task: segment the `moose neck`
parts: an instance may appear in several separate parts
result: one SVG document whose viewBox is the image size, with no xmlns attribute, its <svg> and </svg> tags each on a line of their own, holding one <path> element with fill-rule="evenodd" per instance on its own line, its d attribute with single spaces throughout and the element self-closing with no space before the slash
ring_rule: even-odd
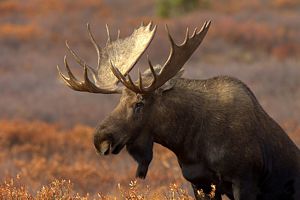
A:
<svg viewBox="0 0 300 200">
<path fill-rule="evenodd" d="M 199 80 L 198 83 L 197 90 L 193 89 L 193 84 L 196 84 L 192 80 L 180 79 L 176 85 L 172 90 L 165 92 L 162 96 L 157 98 L 154 117 L 152 129 L 154 133 L 154 141 L 160 144 L 173 151 L 179 158 L 192 148 L 201 144 L 203 138 L 199 135 L 200 129 L 204 126 L 199 126 L 199 123 L 203 122 L 204 118 L 205 111 L 203 109 L 204 99 L 205 101 L 204 94 L 199 86 Z M 189 138 L 194 138 L 194 140 L 188 139 Z"/>
</svg>

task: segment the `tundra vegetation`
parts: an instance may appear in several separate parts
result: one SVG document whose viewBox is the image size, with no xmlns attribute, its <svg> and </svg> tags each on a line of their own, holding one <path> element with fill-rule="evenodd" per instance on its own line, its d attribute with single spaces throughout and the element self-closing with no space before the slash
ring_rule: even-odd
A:
<svg viewBox="0 0 300 200">
<path fill-rule="evenodd" d="M 162 62 L 168 51 L 168 42 L 162 26 L 167 22 L 176 41 L 181 41 L 185 27 L 194 27 L 199 25 L 199 20 L 212 19 L 213 24 L 203 44 L 186 65 L 185 76 L 199 79 L 211 77 L 220 74 L 235 76 L 246 82 L 254 92 L 265 110 L 275 118 L 298 146 L 300 145 L 300 111 L 299 73 L 299 23 L 300 18 L 299 1 L 290 0 L 258 1 L 213 1 L 206 7 L 202 4 L 190 13 L 175 18 L 163 19 L 156 16 L 155 0 L 131 0 L 133 7 L 121 1 L 82 0 L 66 1 L 49 0 L 42 3 L 37 0 L 17 1 L 13 0 L 0 1 L 0 119 L 0 175 L 2 199 L 29 199 L 38 198 L 37 192 L 52 199 L 55 194 L 66 199 L 75 198 L 77 193 L 84 200 L 89 192 L 88 199 L 129 198 L 130 186 L 128 185 L 134 176 L 136 166 L 131 158 L 123 151 L 119 156 L 99 159 L 91 145 L 93 137 L 93 126 L 113 109 L 118 99 L 117 95 L 87 95 L 70 91 L 58 82 L 56 70 L 52 67 L 62 63 L 61 55 L 65 53 L 64 42 L 67 38 L 69 42 L 92 66 L 96 62 L 94 50 L 85 36 L 86 32 L 82 25 L 89 20 L 100 43 L 105 44 L 105 23 L 109 23 L 112 30 L 111 34 L 114 39 L 117 35 L 116 26 L 122 30 L 121 37 L 131 34 L 133 28 L 142 21 L 153 21 L 161 26 L 148 52 L 154 63 Z M 163 199 L 186 199 L 185 195 L 177 196 L 186 190 L 192 199 L 190 187 L 182 176 L 175 155 L 160 146 L 154 145 L 153 159 L 146 181 L 138 181 L 135 194 L 130 194 L 131 199 L 152 199 L 157 194 Z M 142 57 L 141 67 L 147 66 L 146 57 Z M 76 75 L 82 71 L 73 68 Z M 104 174 L 99 169 L 105 170 Z"/>
<path fill-rule="evenodd" d="M 159 16 L 164 17 L 178 16 L 178 15 L 186 13 L 196 9 L 200 4 L 201 6 L 202 7 L 208 7 L 209 5 L 209 1 L 204 1 L 198 2 L 198 0 L 157 0 L 156 3 L 156 11 Z"/>
</svg>

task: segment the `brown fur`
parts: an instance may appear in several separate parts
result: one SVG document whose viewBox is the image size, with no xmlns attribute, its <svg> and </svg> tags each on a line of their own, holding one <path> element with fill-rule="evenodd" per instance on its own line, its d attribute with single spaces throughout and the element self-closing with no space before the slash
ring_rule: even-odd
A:
<svg viewBox="0 0 300 200">
<path fill-rule="evenodd" d="M 205 80 L 175 79 L 174 88 L 145 95 L 136 94 L 125 88 L 120 102 L 112 114 L 105 119 L 96 130 L 94 142 L 96 147 L 99 151 L 104 141 L 109 141 L 111 146 L 105 153 L 117 153 L 126 145 L 128 151 L 138 163 L 137 176 L 142 178 L 146 177 L 148 166 L 152 158 L 152 145 L 156 142 L 168 148 L 175 153 L 185 178 L 192 183 L 195 192 L 201 188 L 208 193 L 211 184 L 215 184 L 217 188 L 215 199 L 221 199 L 221 194 L 225 194 L 231 199 L 240 200 L 253 199 L 271 199 L 275 200 L 288 199 L 300 200 L 300 155 L 299 150 L 282 129 L 261 107 L 255 97 L 245 84 L 236 79 L 228 77 L 217 77 Z M 141 109 L 136 109 L 138 103 L 143 105 Z"/>
</svg>

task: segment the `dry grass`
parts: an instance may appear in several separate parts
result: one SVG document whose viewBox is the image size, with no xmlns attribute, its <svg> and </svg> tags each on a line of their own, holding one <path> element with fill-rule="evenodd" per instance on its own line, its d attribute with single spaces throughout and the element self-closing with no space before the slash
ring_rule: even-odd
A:
<svg viewBox="0 0 300 200">
<path fill-rule="evenodd" d="M 151 190 L 149 186 L 145 188 L 141 188 L 138 184 L 136 180 L 130 181 L 129 186 L 125 188 L 118 184 L 118 194 L 114 195 L 104 195 L 101 193 L 99 193 L 92 198 L 89 194 L 81 195 L 73 189 L 73 185 L 70 180 L 58 180 L 56 179 L 47 185 L 42 187 L 37 191 L 33 195 L 26 187 L 26 186 L 21 183 L 22 179 L 20 175 L 17 175 L 17 177 L 8 179 L 3 182 L 0 186 L 0 199 L 10 200 L 14 200 L 18 199 L 23 200 L 50 200 L 54 199 L 65 200 L 89 200 L 87 199 L 110 200 L 120 199 L 129 200 L 144 200 L 148 199 L 155 200 L 159 200 L 163 199 L 168 200 L 190 200 L 195 199 L 189 195 L 187 191 L 179 187 L 175 184 L 170 184 L 169 188 L 162 192 L 162 191 Z M 207 195 L 208 199 L 214 198 L 215 194 L 215 186 L 212 186 L 212 192 Z M 198 193 L 202 198 L 206 196 L 201 189 Z"/>
<path fill-rule="evenodd" d="M 122 187 L 117 188 L 117 184 L 126 185 L 134 178 L 136 164 L 124 151 L 120 156 L 99 157 L 94 150 L 92 142 L 92 129 L 88 127 L 79 125 L 71 129 L 65 130 L 56 125 L 53 125 L 42 122 L 8 121 L 0 121 L 0 177 L 3 182 L 1 190 L 6 191 L 5 195 L 11 195 L 15 190 L 18 195 L 25 195 L 29 194 L 38 197 L 37 192 L 41 194 L 52 190 L 51 188 L 64 191 L 71 191 L 72 195 L 76 193 L 83 194 L 89 193 L 89 197 L 95 197 L 98 193 L 105 194 L 120 195 L 120 190 L 124 196 L 133 195 L 132 191 Z M 155 159 L 150 167 L 149 174 L 147 181 L 141 181 L 138 189 L 136 195 L 139 196 L 144 189 L 146 193 L 148 183 L 151 190 L 151 196 L 155 193 L 162 194 L 168 191 L 168 185 L 172 182 L 178 185 L 178 189 L 186 184 L 182 177 L 174 155 L 165 149 L 157 146 L 155 149 Z M 5 183 L 6 177 L 17 177 L 15 181 L 10 180 Z M 136 182 L 132 182 L 131 187 L 137 187 Z M 68 181 L 59 181 L 55 179 L 70 180 L 72 184 Z"/>
<path fill-rule="evenodd" d="M 142 188 L 138 185 L 137 181 L 131 181 L 126 189 L 119 184 L 118 185 L 118 194 L 113 196 L 114 195 L 104 195 L 99 193 L 92 198 L 89 194 L 81 195 L 74 190 L 71 181 L 61 180 L 55 180 L 40 189 L 33 194 L 27 190 L 26 186 L 21 183 L 22 178 L 18 175 L 15 179 L 12 178 L 5 181 L 0 186 L 0 199 L 10 200 L 14 200 L 18 199 L 23 200 L 51 200 L 55 199 L 64 200 L 87 200 L 91 199 L 96 200 L 114 200 L 118 199 L 131 200 L 144 200 L 148 199 L 155 200 L 159 200 L 163 199 L 168 200 L 190 200 L 195 199 L 189 195 L 186 190 L 181 189 L 175 184 L 171 184 L 168 189 L 167 188 L 163 195 L 161 192 L 153 191 L 148 187 Z M 203 195 L 200 192 L 199 195 Z"/>
</svg>

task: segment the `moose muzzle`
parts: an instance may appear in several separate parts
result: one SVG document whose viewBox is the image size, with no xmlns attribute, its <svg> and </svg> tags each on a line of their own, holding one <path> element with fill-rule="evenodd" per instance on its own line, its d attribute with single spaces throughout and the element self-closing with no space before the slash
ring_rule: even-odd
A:
<svg viewBox="0 0 300 200">
<path fill-rule="evenodd" d="M 108 155 L 110 152 L 111 147 L 112 143 L 111 139 L 107 138 L 100 137 L 102 136 L 96 133 L 95 135 L 94 133 L 94 145 L 98 153 L 102 155 Z"/>
</svg>

